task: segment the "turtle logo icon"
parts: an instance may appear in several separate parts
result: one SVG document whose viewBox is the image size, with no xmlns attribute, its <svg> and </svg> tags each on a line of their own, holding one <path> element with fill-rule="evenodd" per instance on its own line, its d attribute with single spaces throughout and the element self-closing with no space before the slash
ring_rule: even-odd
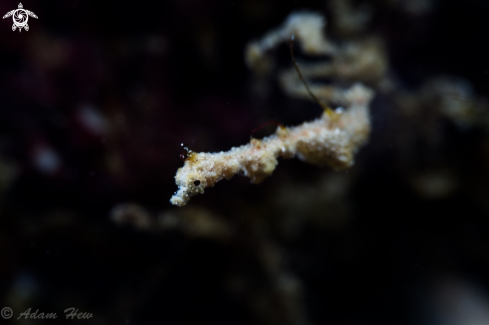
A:
<svg viewBox="0 0 489 325">
<path fill-rule="evenodd" d="M 13 21 L 12 30 L 15 31 L 18 27 L 18 29 L 20 33 L 23 27 L 27 32 L 29 29 L 29 27 L 27 23 L 28 21 L 28 17 L 30 16 L 37 19 L 38 17 L 32 12 L 28 10 L 23 9 L 23 4 L 19 2 L 18 9 L 10 11 L 6 14 L 3 17 L 3 19 L 7 18 L 11 16 L 13 17 Z"/>
</svg>

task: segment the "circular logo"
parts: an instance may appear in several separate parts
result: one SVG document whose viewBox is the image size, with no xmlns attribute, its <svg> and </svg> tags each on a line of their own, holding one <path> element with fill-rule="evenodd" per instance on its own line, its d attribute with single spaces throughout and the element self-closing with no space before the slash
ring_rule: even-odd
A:
<svg viewBox="0 0 489 325">
<path fill-rule="evenodd" d="M 4 307 L 0 312 L 1 316 L 5 319 L 9 319 L 13 316 L 13 312 L 11 308 L 7 307 Z"/>
<path fill-rule="evenodd" d="M 28 18 L 28 16 L 25 10 L 21 9 L 17 9 L 13 15 L 14 24 L 19 27 L 22 27 L 26 25 Z"/>
</svg>

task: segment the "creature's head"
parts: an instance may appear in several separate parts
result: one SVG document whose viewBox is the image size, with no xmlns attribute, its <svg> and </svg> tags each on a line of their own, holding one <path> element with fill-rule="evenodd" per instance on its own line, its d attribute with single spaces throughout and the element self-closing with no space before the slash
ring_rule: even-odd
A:
<svg viewBox="0 0 489 325">
<path fill-rule="evenodd" d="M 204 188 L 208 185 L 205 173 L 204 172 L 205 168 L 200 164 L 204 162 L 200 154 L 189 152 L 188 157 L 185 161 L 185 165 L 179 169 L 175 177 L 176 183 L 179 187 L 179 189 L 171 199 L 171 203 L 175 205 L 182 206 L 186 204 L 191 197 L 197 194 L 204 194 Z"/>
</svg>

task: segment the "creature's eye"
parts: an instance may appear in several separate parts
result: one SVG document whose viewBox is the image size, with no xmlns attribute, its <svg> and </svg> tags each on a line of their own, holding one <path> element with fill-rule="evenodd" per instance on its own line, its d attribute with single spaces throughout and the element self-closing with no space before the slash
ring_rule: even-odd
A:
<svg viewBox="0 0 489 325">
<path fill-rule="evenodd" d="M 196 180 L 193 182 L 195 186 L 199 186 L 201 182 L 199 181 L 201 180 Z"/>
</svg>

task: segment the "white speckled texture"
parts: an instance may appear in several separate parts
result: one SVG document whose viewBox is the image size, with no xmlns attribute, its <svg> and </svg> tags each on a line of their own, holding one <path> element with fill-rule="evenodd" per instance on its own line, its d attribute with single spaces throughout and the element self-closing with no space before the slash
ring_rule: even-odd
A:
<svg viewBox="0 0 489 325">
<path fill-rule="evenodd" d="M 341 170 L 350 167 L 353 163 L 353 157 L 358 148 L 367 141 L 370 130 L 370 123 L 368 106 L 373 96 L 373 91 L 359 84 L 357 84 L 342 94 L 349 107 L 345 111 L 337 110 L 338 113 L 326 112 L 318 119 L 295 127 L 285 128 L 278 128 L 275 134 L 260 140 L 252 139 L 250 143 L 230 150 L 226 152 L 214 153 L 192 153 L 185 163 L 183 167 L 178 169 L 175 179 L 179 188 L 170 201 L 173 205 L 184 206 L 192 196 L 204 193 L 204 188 L 213 186 L 222 179 L 229 179 L 239 172 L 250 178 L 253 183 L 258 183 L 271 174 L 278 163 L 277 158 L 291 158 L 295 156 L 304 161 L 318 165 L 328 165 L 335 169 Z"/>
</svg>

